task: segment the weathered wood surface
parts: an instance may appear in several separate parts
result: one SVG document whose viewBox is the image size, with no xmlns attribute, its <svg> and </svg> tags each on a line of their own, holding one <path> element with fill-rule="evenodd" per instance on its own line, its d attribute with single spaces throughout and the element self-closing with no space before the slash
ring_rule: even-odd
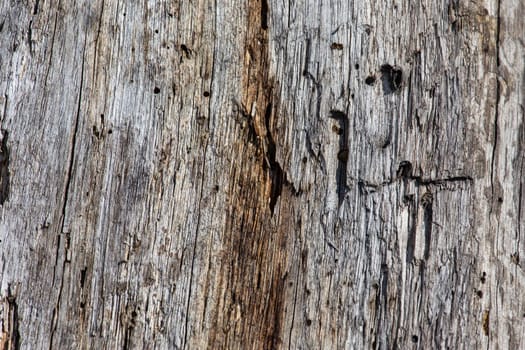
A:
<svg viewBox="0 0 525 350">
<path fill-rule="evenodd" d="M 522 0 L 450 1 L 233 0 L 227 1 L 96 1 L 7 0 L 0 2 L 0 252 L 0 349 L 144 348 L 213 349 L 490 348 L 525 349 L 525 239 L 525 91 L 525 4 Z"/>
</svg>

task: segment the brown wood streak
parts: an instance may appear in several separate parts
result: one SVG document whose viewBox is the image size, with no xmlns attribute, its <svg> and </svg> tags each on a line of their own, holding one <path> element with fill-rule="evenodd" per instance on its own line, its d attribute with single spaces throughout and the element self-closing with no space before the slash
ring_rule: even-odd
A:
<svg viewBox="0 0 525 350">
<path fill-rule="evenodd" d="M 287 244 L 290 240 L 284 230 L 292 216 L 292 209 L 281 204 L 291 195 L 286 190 L 281 194 L 283 173 L 275 158 L 275 145 L 269 129 L 276 114 L 273 83 L 269 73 L 267 18 L 267 4 L 258 1 L 249 1 L 247 8 L 247 34 L 245 43 L 242 105 L 257 140 L 250 142 L 248 132 L 241 132 L 233 150 L 234 158 L 230 180 L 228 217 L 225 232 L 225 253 L 222 258 L 220 284 L 225 290 L 223 298 L 219 303 L 209 341 L 209 348 L 244 348 L 271 349 L 278 348 L 283 341 L 282 325 L 284 313 L 285 285 L 287 277 Z M 281 202 L 280 211 L 274 216 L 273 209 L 277 196 Z"/>
<path fill-rule="evenodd" d="M 15 350 L 19 349 L 20 343 L 18 312 L 18 308 L 15 296 L 9 291 L 7 296 L 0 302 L 0 316 L 3 317 L 0 321 L 1 326 L 0 333 L 0 350 Z"/>
</svg>

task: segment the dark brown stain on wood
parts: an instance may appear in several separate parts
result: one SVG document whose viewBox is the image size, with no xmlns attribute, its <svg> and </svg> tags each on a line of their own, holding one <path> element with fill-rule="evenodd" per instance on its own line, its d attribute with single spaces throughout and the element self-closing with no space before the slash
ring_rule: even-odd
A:
<svg viewBox="0 0 525 350">
<path fill-rule="evenodd" d="M 263 168 L 266 172 L 265 186 L 266 190 L 264 196 L 268 198 L 268 204 L 272 215 L 278 199 L 282 192 L 283 183 L 287 182 L 286 176 L 276 157 L 276 142 L 273 131 L 279 108 L 279 101 L 273 92 L 278 90 L 275 82 L 269 71 L 268 32 L 268 22 L 269 12 L 268 5 L 266 0 L 253 1 L 248 4 L 247 33 L 244 53 L 243 90 L 242 103 L 255 133 L 260 148 L 257 155 L 260 159 Z"/>
<path fill-rule="evenodd" d="M 212 330 L 208 343 L 208 348 L 245 348 L 276 349 L 283 341 L 283 323 L 285 296 L 288 277 L 288 246 L 292 239 L 287 233 L 288 223 L 293 222 L 293 207 L 287 203 L 294 195 L 293 186 L 282 186 L 287 184 L 286 176 L 276 157 L 278 144 L 272 131 L 279 113 L 279 100 L 274 94 L 277 89 L 269 71 L 268 35 L 267 30 L 270 10 L 264 0 L 250 2 L 247 9 L 247 32 L 244 55 L 243 92 L 240 112 L 248 127 L 240 133 L 231 154 L 235 155 L 230 175 L 230 186 L 227 191 L 229 206 L 224 241 L 225 251 L 222 258 L 219 282 L 225 291 L 223 298 L 217 303 Z M 280 200 L 279 211 L 274 213 Z"/>
<path fill-rule="evenodd" d="M 16 299 L 16 295 L 13 294 L 11 290 L 11 286 L 9 286 L 7 296 L 2 300 L 0 308 L 1 313 L 0 314 L 2 327 L 0 330 L 0 350 L 18 350 L 20 346 L 19 320 L 18 315 L 18 307 Z"/>
<path fill-rule="evenodd" d="M 482 328 L 485 335 L 488 336 L 489 334 L 490 329 L 489 328 L 490 316 L 489 316 L 490 314 L 488 310 L 485 310 L 482 317 Z"/>
</svg>

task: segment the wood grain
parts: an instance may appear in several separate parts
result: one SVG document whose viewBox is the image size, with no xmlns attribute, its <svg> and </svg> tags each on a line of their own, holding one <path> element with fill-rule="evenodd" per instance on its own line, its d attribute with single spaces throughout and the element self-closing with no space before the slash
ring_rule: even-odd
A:
<svg viewBox="0 0 525 350">
<path fill-rule="evenodd" d="M 0 5 L 0 349 L 242 349 L 467 348 L 514 349 L 525 348 L 525 272 L 523 267 L 525 222 L 525 42 L 525 4 L 519 0 L 377 2 L 322 0 L 142 1 L 103 1 L 5 0 Z"/>
</svg>

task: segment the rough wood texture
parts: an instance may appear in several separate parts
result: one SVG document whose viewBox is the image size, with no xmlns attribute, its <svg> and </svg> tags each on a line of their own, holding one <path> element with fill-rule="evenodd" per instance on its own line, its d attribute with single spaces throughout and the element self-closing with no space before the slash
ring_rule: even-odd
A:
<svg viewBox="0 0 525 350">
<path fill-rule="evenodd" d="M 256 349 L 525 348 L 525 188 L 525 3 L 519 0 L 373 1 L 320 0 L 142 1 L 102 1 L 7 0 L 0 2 L 0 349 Z"/>
</svg>

